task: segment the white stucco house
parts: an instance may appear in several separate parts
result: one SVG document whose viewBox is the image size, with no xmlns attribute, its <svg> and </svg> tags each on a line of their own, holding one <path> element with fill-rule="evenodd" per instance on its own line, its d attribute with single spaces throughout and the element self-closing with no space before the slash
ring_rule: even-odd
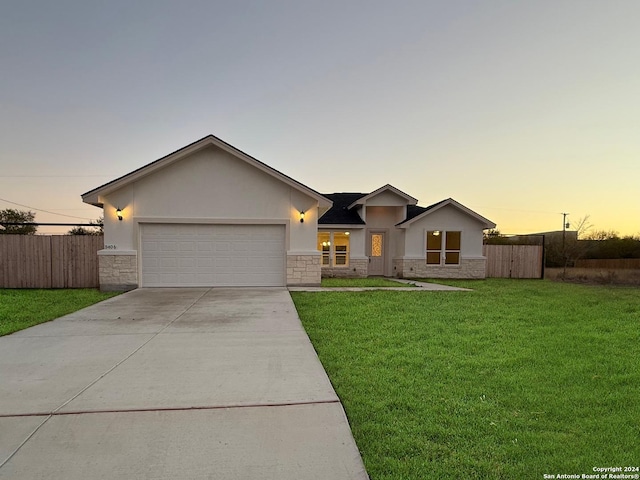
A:
<svg viewBox="0 0 640 480">
<path fill-rule="evenodd" d="M 486 258 L 482 255 L 483 229 L 495 228 L 495 224 L 450 198 L 426 207 L 418 207 L 416 199 L 390 185 L 386 185 L 370 193 L 343 193 L 325 194 L 333 203 L 332 208 L 319 218 L 317 250 L 322 252 L 321 268 L 323 276 L 349 277 L 386 276 L 409 278 L 485 278 Z"/>
<path fill-rule="evenodd" d="M 322 276 L 360 277 L 373 276 L 452 278 L 485 278 L 485 260 L 482 254 L 483 229 L 495 228 L 495 224 L 451 199 L 444 200 L 428 207 L 418 207 L 416 199 L 390 185 L 369 193 L 347 193 L 321 194 L 252 157 L 214 136 L 209 135 L 177 151 L 82 195 L 83 201 L 103 209 L 105 248 L 98 252 L 100 283 L 102 290 L 126 290 L 138 287 L 208 286 L 261 286 L 318 285 Z"/>
</svg>

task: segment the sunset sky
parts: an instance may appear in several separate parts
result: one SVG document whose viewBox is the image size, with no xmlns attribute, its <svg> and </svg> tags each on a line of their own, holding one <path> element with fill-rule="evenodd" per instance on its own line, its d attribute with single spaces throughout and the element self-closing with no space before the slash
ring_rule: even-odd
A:
<svg viewBox="0 0 640 480">
<path fill-rule="evenodd" d="M 562 229 L 562 212 L 569 212 L 569 222 L 588 215 L 594 230 L 615 230 L 622 234 L 640 235 L 640 0 L 433 1 L 296 1 L 38 0 L 8 0 L 0 5 L 0 207 L 36 210 L 37 222 L 74 222 L 98 218 L 102 210 L 82 203 L 79 195 L 211 133 L 319 192 L 369 192 L 389 182 L 426 205 L 451 197 L 495 222 L 503 233 L 527 233 Z M 39 233 L 60 232 L 50 227 L 40 227 Z"/>
</svg>

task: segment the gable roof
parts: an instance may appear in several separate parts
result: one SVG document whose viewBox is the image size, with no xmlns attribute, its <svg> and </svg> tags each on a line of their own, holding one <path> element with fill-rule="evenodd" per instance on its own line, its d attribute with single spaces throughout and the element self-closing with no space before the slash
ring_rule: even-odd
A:
<svg viewBox="0 0 640 480">
<path fill-rule="evenodd" d="M 81 195 L 83 202 L 99 207 L 103 206 L 102 197 L 125 186 L 178 161 L 197 151 L 212 145 L 225 151 L 292 187 L 317 200 L 320 208 L 331 208 L 332 201 L 321 194 L 236 148 L 213 135 L 208 135 L 180 149 L 144 166 Z"/>
<path fill-rule="evenodd" d="M 443 200 L 427 207 L 423 207 L 416 205 L 411 205 L 407 206 L 407 217 L 401 222 L 397 226 L 412 219 L 416 217 L 433 208 L 437 207 L 441 203 L 445 201 Z"/>
<path fill-rule="evenodd" d="M 356 200 L 347 207 L 352 208 L 358 205 L 363 205 L 368 200 L 376 196 L 385 191 L 389 191 L 403 198 L 410 205 L 417 205 L 418 200 L 402 191 L 396 188 L 389 184 L 383 186 L 368 194 L 365 194 L 361 197 Z"/>
<path fill-rule="evenodd" d="M 355 209 L 351 209 L 349 206 L 360 198 L 368 195 L 364 193 L 334 193 L 332 194 L 324 194 L 323 196 L 329 199 L 333 202 L 333 207 L 318 219 L 318 225 L 365 225 L 365 223 Z"/>
<path fill-rule="evenodd" d="M 397 224 L 398 227 L 406 228 L 416 221 L 429 215 L 448 205 L 452 206 L 475 219 L 484 225 L 484 228 L 495 228 L 496 224 L 459 203 L 451 198 L 449 198 L 427 207 L 408 207 L 407 217 L 404 221 Z"/>
</svg>

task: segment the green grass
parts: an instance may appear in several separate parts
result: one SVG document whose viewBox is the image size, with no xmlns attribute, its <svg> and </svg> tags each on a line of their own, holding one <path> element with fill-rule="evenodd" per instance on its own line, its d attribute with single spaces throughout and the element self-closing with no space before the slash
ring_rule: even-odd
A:
<svg viewBox="0 0 640 480">
<path fill-rule="evenodd" d="M 411 287 L 412 285 L 396 282 L 383 278 L 323 278 L 321 281 L 321 287 L 397 287 Z"/>
<path fill-rule="evenodd" d="M 70 289 L 50 290 L 30 289 L 26 290 L 20 289 L 0 289 L 0 336 L 9 334 L 59 317 L 114 296 L 116 293 L 102 293 L 95 289 Z"/>
<path fill-rule="evenodd" d="M 493 280 L 443 283 L 474 289 L 470 292 L 351 292 L 292 293 L 299 315 L 344 406 L 371 479 L 541 479 L 544 473 L 592 473 L 592 467 L 639 465 L 640 454 L 640 290 L 632 288 L 610 288 L 535 281 Z"/>
</svg>

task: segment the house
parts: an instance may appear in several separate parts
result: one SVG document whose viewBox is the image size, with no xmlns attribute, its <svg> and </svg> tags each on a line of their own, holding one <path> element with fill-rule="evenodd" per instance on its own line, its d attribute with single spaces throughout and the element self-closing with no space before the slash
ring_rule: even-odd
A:
<svg viewBox="0 0 640 480">
<path fill-rule="evenodd" d="M 139 287 L 200 286 L 277 286 L 303 284 L 320 284 L 320 254 L 316 249 L 317 219 L 331 207 L 331 201 L 312 189 L 270 167 L 214 136 L 209 135 L 173 153 L 82 195 L 83 202 L 103 208 L 105 248 L 98 252 L 100 285 L 102 290 L 125 290 Z"/>
<path fill-rule="evenodd" d="M 82 195 L 84 202 L 103 209 L 105 248 L 98 252 L 100 284 L 102 290 L 126 290 L 138 287 L 319 285 L 321 276 L 363 277 L 377 275 L 405 277 L 463 278 L 484 278 L 485 259 L 482 255 L 482 230 L 496 225 L 451 199 L 426 207 L 418 207 L 416 199 L 388 184 L 369 194 L 343 193 L 323 195 L 265 164 L 214 136 L 210 135 L 164 157 Z"/>
<path fill-rule="evenodd" d="M 486 258 L 482 255 L 483 229 L 495 228 L 495 224 L 450 198 L 426 207 L 418 207 L 416 199 L 390 185 L 386 185 L 370 193 L 336 193 L 323 195 L 333 201 L 333 207 L 319 218 L 317 249 L 322 252 L 321 268 L 323 276 L 344 277 L 388 276 L 410 278 L 485 278 Z"/>
</svg>

